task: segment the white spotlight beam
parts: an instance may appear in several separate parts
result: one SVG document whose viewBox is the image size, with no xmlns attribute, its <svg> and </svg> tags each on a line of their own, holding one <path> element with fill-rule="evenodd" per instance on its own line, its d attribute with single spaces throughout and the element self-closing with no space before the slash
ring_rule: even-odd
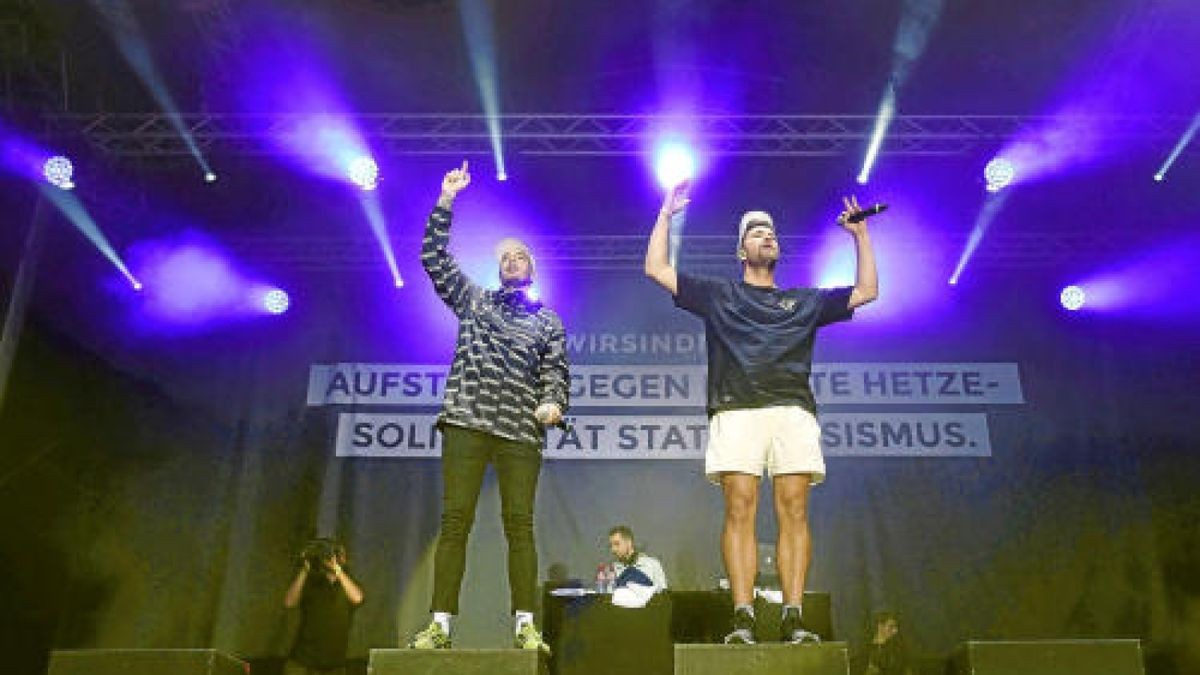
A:
<svg viewBox="0 0 1200 675">
<path fill-rule="evenodd" d="M 40 187 L 43 196 L 57 207 L 62 214 L 119 270 L 135 290 L 142 290 L 142 284 L 131 272 L 83 205 L 73 193 L 43 183 Z"/>
<path fill-rule="evenodd" d="M 200 149 L 184 117 L 169 91 L 153 60 L 143 33 L 131 7 L 126 0 L 90 0 L 94 9 L 104 17 L 120 52 L 162 109 L 165 117 L 197 162 L 205 176 L 215 175 Z"/>
<path fill-rule="evenodd" d="M 870 174 L 877 157 L 884 138 L 890 125 L 895 112 L 895 98 L 894 89 L 890 84 L 885 91 L 879 107 L 871 137 L 862 167 L 857 177 L 857 182 L 864 185 L 868 182 Z"/>
<path fill-rule="evenodd" d="M 949 280 L 950 285 L 956 285 L 987 231 L 991 223 L 999 213 L 1010 192 L 998 192 L 989 194 L 975 222 L 966 244 L 954 271 Z"/>
<path fill-rule="evenodd" d="M 485 0 L 461 0 L 458 5 L 472 69 L 479 92 L 488 130 L 497 178 L 502 181 L 507 180 L 508 176 L 505 164 L 501 127 L 494 41 L 492 35 L 492 16 Z"/>
<path fill-rule="evenodd" d="M 402 288 L 404 283 L 400 273 L 393 248 L 387 232 L 387 228 L 378 191 L 359 191 L 360 202 L 373 234 L 381 249 L 396 288 Z"/>
<path fill-rule="evenodd" d="M 861 169 L 857 177 L 857 183 L 864 185 L 869 181 L 870 174 L 895 113 L 897 90 L 906 80 L 913 66 L 920 57 L 942 10 L 943 0 L 905 0 L 901 20 L 894 40 L 892 70 L 879 107 L 867 152 Z"/>
<path fill-rule="evenodd" d="M 1200 113 L 1197 113 L 1183 135 L 1176 144 L 1162 165 L 1154 175 L 1155 180 L 1160 182 L 1165 179 L 1166 175 L 1178 157 L 1189 144 L 1200 128 Z"/>
</svg>

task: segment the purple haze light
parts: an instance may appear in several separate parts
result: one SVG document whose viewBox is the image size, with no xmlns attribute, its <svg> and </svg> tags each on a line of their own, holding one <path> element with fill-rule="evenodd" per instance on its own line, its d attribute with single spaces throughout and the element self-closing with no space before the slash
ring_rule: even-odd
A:
<svg viewBox="0 0 1200 675">
<path fill-rule="evenodd" d="M 243 285 L 241 278 L 219 251 L 199 244 L 191 243 L 180 246 L 151 245 L 143 250 L 143 259 L 138 267 L 149 288 L 147 310 L 156 317 L 173 323 L 196 324 L 219 318 L 236 308 Z"/>
<path fill-rule="evenodd" d="M 887 195 L 892 207 L 879 227 L 889 235 L 875 240 L 874 244 L 878 267 L 879 283 L 884 300 L 863 307 L 855 320 L 893 324 L 915 315 L 921 315 L 944 303 L 945 282 L 942 270 L 949 253 L 937 234 L 941 230 L 920 217 L 920 205 L 906 200 L 902 195 L 897 198 Z M 782 284 L 829 288 L 854 285 L 856 267 L 855 248 L 852 236 L 835 223 L 836 213 L 830 213 L 827 217 L 806 230 L 820 229 L 813 244 L 795 242 L 787 233 L 792 226 L 781 222 L 783 235 L 780 269 L 785 276 Z M 805 271 L 796 259 L 809 252 L 792 248 L 813 246 L 811 268 Z"/>
<path fill-rule="evenodd" d="M 290 296 L 275 285 L 256 280 L 240 269 L 235 261 L 217 245 L 202 234 L 188 233 L 173 239 L 143 242 L 134 247 L 131 257 L 140 277 L 145 283 L 140 304 L 141 314 L 139 319 L 155 331 L 189 332 L 223 324 L 287 311 L 290 305 Z"/>
<path fill-rule="evenodd" d="M 1179 290 L 1194 287 L 1200 278 L 1194 261 L 1200 260 L 1200 236 L 1184 237 L 1168 245 L 1136 253 L 1118 263 L 1085 278 L 1076 284 L 1086 292 L 1086 311 L 1111 313 L 1121 316 L 1151 318 L 1158 320 L 1193 320 L 1200 315 L 1200 300 Z"/>
</svg>

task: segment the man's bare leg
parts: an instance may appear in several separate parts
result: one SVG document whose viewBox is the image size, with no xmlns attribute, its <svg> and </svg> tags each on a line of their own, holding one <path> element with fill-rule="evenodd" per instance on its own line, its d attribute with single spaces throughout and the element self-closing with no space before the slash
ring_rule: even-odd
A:
<svg viewBox="0 0 1200 675">
<path fill-rule="evenodd" d="M 806 631 L 796 632 L 800 627 L 800 611 L 811 554 L 811 540 L 808 521 L 808 507 L 811 479 L 810 474 L 788 474 L 775 477 L 773 482 L 776 513 L 779 525 L 779 532 L 776 551 L 777 566 L 783 593 L 784 609 L 784 619 L 781 629 L 783 641 L 815 641 L 816 636 Z"/>
<path fill-rule="evenodd" d="M 752 604 L 754 583 L 757 570 L 757 546 L 755 526 L 759 487 L 759 478 L 748 474 L 726 473 L 721 476 L 725 505 L 725 518 L 722 536 L 722 551 L 731 589 L 734 606 Z"/>
<path fill-rule="evenodd" d="M 725 518 L 722 536 L 722 549 L 734 607 L 733 629 L 725 638 L 726 644 L 752 644 L 756 642 L 755 619 L 753 609 L 753 592 L 757 569 L 757 547 L 755 526 L 759 486 L 759 477 L 747 474 L 727 473 L 721 477 L 725 503 Z"/>
<path fill-rule="evenodd" d="M 775 477 L 773 482 L 775 507 L 779 526 L 776 555 L 779 575 L 785 604 L 799 606 L 802 600 L 808 566 L 811 556 L 811 542 L 808 523 L 808 501 L 811 479 L 808 474 L 788 474 Z"/>
</svg>

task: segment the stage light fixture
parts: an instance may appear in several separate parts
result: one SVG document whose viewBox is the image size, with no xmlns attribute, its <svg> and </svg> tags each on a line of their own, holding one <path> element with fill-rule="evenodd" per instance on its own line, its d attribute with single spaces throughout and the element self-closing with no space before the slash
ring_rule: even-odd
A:
<svg viewBox="0 0 1200 675">
<path fill-rule="evenodd" d="M 366 155 L 356 157 L 351 160 L 347 168 L 348 177 L 353 183 L 362 189 L 368 191 L 374 190 L 378 187 L 379 175 L 379 169 L 374 159 Z"/>
<path fill-rule="evenodd" d="M 1075 285 L 1070 285 L 1062 289 L 1060 296 L 1060 303 L 1067 311 L 1076 311 L 1080 309 L 1085 305 L 1086 299 L 1086 293 L 1082 287 Z"/>
<path fill-rule="evenodd" d="M 72 181 L 73 175 L 73 164 L 66 156 L 57 155 L 51 157 L 44 162 L 43 167 L 43 176 L 50 184 L 64 190 L 69 190 L 75 187 Z"/>
<path fill-rule="evenodd" d="M 286 312 L 290 305 L 290 297 L 286 292 L 281 289 L 273 289 L 264 294 L 262 301 L 263 308 L 269 313 L 277 315 Z"/>
<path fill-rule="evenodd" d="M 1016 166 L 1009 160 L 1002 157 L 997 157 L 987 163 L 984 170 L 987 191 L 992 192 L 998 192 L 1011 184 L 1015 180 L 1016 174 Z"/>
</svg>

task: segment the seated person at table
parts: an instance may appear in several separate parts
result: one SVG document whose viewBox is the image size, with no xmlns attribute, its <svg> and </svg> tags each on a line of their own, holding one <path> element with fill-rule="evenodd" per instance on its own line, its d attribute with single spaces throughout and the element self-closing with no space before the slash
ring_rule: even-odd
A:
<svg viewBox="0 0 1200 675">
<path fill-rule="evenodd" d="M 616 605 L 633 608 L 646 606 L 654 594 L 667 589 L 667 581 L 661 565 L 658 560 L 641 552 L 637 549 L 631 528 L 625 525 L 617 525 L 609 530 L 609 542 L 610 550 L 615 559 L 613 566 L 615 578 L 612 602 Z"/>
</svg>

